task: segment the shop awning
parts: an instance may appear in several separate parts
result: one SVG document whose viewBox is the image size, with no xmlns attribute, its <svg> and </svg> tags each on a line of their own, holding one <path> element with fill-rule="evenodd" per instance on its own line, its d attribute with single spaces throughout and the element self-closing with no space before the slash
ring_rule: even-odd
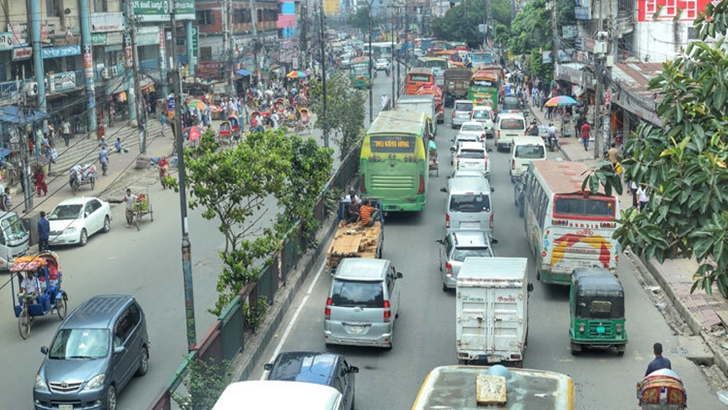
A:
<svg viewBox="0 0 728 410">
<path fill-rule="evenodd" d="M 239 70 L 235 70 L 235 73 L 241 76 L 250 76 L 251 74 L 251 72 L 245 69 L 237 69 Z"/>
<path fill-rule="evenodd" d="M 47 114 L 41 111 L 30 109 L 23 109 L 22 111 L 16 106 L 6 106 L 0 108 L 0 122 L 16 124 L 37 122 L 48 118 Z"/>
</svg>

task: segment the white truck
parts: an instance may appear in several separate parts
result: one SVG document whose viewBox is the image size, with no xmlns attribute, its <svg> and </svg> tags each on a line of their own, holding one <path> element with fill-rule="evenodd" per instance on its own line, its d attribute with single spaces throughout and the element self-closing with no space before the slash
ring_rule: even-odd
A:
<svg viewBox="0 0 728 410">
<path fill-rule="evenodd" d="M 527 283 L 527 258 L 490 257 L 466 257 L 458 276 L 456 286 L 456 349 L 459 364 L 507 364 L 513 367 L 522 367 L 527 340 L 528 294 L 533 289 L 533 285 Z"/>
<path fill-rule="evenodd" d="M 433 136 L 437 134 L 437 129 L 435 121 L 440 124 L 443 121 L 442 114 L 437 111 L 437 105 L 434 95 L 427 95 L 401 95 L 397 100 L 397 109 L 425 113 L 432 121 L 432 129 L 431 131 Z"/>
</svg>

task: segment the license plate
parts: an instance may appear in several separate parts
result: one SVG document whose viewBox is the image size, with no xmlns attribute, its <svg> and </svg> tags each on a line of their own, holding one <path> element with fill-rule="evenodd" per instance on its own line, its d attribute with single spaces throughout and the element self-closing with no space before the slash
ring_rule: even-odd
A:
<svg viewBox="0 0 728 410">
<path fill-rule="evenodd" d="M 466 223 L 461 223 L 461 228 L 474 229 L 480 228 L 479 227 L 479 223 L 477 222 L 464 222 Z"/>
<path fill-rule="evenodd" d="M 71 404 L 59 404 L 59 410 L 73 410 L 73 405 Z"/>
<path fill-rule="evenodd" d="M 597 333 L 600 334 L 606 333 L 605 332 L 605 327 L 603 326 L 598 326 L 596 330 Z"/>
<path fill-rule="evenodd" d="M 354 334 L 363 334 L 365 330 L 365 327 L 363 326 L 350 326 L 349 329 L 349 333 Z"/>
</svg>

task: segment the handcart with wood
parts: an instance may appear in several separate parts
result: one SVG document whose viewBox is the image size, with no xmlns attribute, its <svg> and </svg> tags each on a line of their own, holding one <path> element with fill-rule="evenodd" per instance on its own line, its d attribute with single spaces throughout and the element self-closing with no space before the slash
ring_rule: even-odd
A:
<svg viewBox="0 0 728 410">
<path fill-rule="evenodd" d="M 326 269 L 329 273 L 333 274 L 342 259 L 355 257 L 364 258 L 381 258 L 384 238 L 383 227 L 384 221 L 381 202 L 377 199 L 369 198 L 370 206 L 376 208 L 377 215 L 373 215 L 374 222 L 372 226 L 366 227 L 351 212 L 350 202 L 340 201 L 337 215 L 339 222 L 326 258 Z"/>
</svg>

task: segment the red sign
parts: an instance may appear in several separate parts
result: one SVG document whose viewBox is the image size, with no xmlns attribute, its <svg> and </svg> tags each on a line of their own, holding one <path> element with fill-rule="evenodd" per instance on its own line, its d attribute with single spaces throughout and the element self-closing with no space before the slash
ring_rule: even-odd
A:
<svg viewBox="0 0 728 410">
<path fill-rule="evenodd" d="M 712 0 L 638 0 L 638 22 L 665 21 L 670 21 L 691 22 L 695 20 L 700 12 L 704 12 L 707 5 Z"/>
<path fill-rule="evenodd" d="M 209 75 L 218 73 L 222 67 L 222 63 L 210 62 L 200 62 L 195 69 L 195 75 Z"/>
<path fill-rule="evenodd" d="M 611 93 L 609 89 L 606 89 L 604 99 L 604 106 L 606 110 L 609 110 L 610 109 L 611 99 Z"/>
<path fill-rule="evenodd" d="M 23 47 L 19 48 L 16 48 L 12 50 L 12 61 L 16 61 L 30 59 L 33 51 L 31 47 Z"/>
</svg>

